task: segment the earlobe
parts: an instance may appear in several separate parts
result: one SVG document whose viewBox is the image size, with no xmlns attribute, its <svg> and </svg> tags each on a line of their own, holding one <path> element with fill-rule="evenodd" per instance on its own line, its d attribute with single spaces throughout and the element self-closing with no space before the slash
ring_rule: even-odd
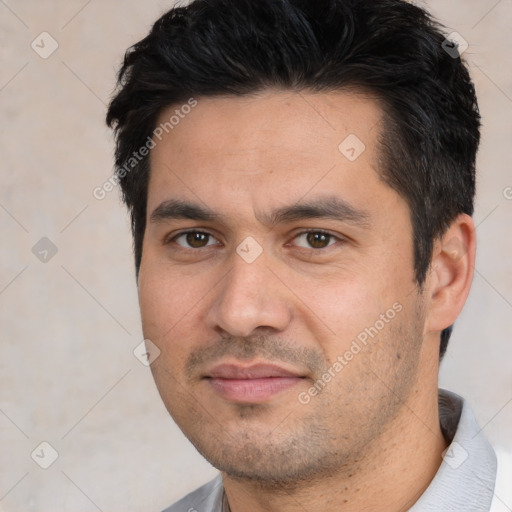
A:
<svg viewBox="0 0 512 512">
<path fill-rule="evenodd" d="M 473 220 L 469 215 L 459 214 L 442 237 L 435 242 L 432 259 L 431 268 L 428 279 L 429 298 L 428 331 L 433 332 L 440 331 L 453 324 L 460 313 L 469 293 L 474 271 L 476 244 L 475 228 Z"/>
</svg>

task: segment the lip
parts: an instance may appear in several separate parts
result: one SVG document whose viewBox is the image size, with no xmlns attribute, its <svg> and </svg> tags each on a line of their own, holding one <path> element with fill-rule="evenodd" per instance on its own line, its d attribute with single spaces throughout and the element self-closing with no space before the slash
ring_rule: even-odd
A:
<svg viewBox="0 0 512 512">
<path fill-rule="evenodd" d="M 300 373 L 272 364 L 255 364 L 248 366 L 233 364 L 221 364 L 208 371 L 204 377 L 215 392 L 227 400 L 242 403 L 259 403 L 264 402 L 300 383 L 306 377 Z"/>
<path fill-rule="evenodd" d="M 207 377 L 213 378 L 232 379 L 257 379 L 268 378 L 291 377 L 303 377 L 300 373 L 291 371 L 277 365 L 271 364 L 254 364 L 247 366 L 232 364 L 221 364 L 216 366 L 207 372 Z"/>
</svg>

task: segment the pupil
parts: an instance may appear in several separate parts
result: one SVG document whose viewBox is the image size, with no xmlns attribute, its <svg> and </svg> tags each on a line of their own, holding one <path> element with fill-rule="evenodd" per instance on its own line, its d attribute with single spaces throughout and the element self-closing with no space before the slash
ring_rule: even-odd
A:
<svg viewBox="0 0 512 512">
<path fill-rule="evenodd" d="M 204 233 L 200 233 L 196 232 L 197 233 L 189 233 L 187 236 L 187 242 L 190 246 L 195 247 L 202 247 L 204 242 L 206 241 L 208 235 Z"/>
<path fill-rule="evenodd" d="M 309 233 L 307 236 L 308 242 L 312 247 L 317 248 L 321 248 L 325 247 L 328 240 L 329 235 L 328 235 L 321 233 L 315 232 L 317 233 Z"/>
</svg>

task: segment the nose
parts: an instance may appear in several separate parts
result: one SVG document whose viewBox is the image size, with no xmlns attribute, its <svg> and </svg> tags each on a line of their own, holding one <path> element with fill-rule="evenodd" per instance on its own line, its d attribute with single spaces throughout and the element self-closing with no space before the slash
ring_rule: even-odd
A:
<svg viewBox="0 0 512 512">
<path fill-rule="evenodd" d="M 256 260 L 249 263 L 234 252 L 232 259 L 232 265 L 230 270 L 215 289 L 216 294 L 208 315 L 209 325 L 222 334 L 227 333 L 232 336 L 245 337 L 263 329 L 268 332 L 285 331 L 292 319 L 292 304 L 289 291 L 283 283 L 270 268 L 271 264 L 263 253 Z"/>
</svg>

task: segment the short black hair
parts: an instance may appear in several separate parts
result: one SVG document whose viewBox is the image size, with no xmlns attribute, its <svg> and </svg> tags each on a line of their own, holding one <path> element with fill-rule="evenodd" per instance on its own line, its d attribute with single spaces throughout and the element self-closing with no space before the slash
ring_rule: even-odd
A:
<svg viewBox="0 0 512 512">
<path fill-rule="evenodd" d="M 137 276 L 141 261 L 149 176 L 149 155 L 135 160 L 133 156 L 153 134 L 159 114 L 167 107 L 197 98 L 224 95 L 247 95 L 271 88 L 313 92 L 344 90 L 368 93 L 377 98 L 383 110 L 385 125 L 381 135 L 380 177 L 408 202 L 413 228 L 414 259 L 416 282 L 420 286 L 424 283 L 431 260 L 434 240 L 442 234 L 459 213 L 472 215 L 475 190 L 475 160 L 480 138 L 480 117 L 474 88 L 467 68 L 456 51 L 448 51 L 442 26 L 423 9 L 403 0 L 196 0 L 187 5 L 173 8 L 156 21 L 149 34 L 126 51 L 118 76 L 118 88 L 109 106 L 106 121 L 115 130 L 116 142 L 115 165 L 124 200 L 130 211 Z M 444 356 L 451 328 L 441 334 L 440 356 Z"/>
</svg>

